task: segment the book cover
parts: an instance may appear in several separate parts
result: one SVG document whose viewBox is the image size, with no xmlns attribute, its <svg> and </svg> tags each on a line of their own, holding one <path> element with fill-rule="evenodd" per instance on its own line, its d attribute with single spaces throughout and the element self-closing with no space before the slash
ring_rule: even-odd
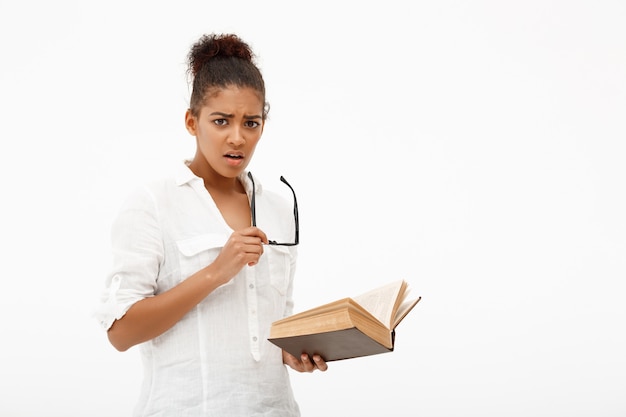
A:
<svg viewBox="0 0 626 417">
<path fill-rule="evenodd" d="M 389 348 L 377 342 L 355 327 L 346 329 L 333 331 L 324 333 L 269 339 L 273 343 L 280 347 L 294 356 L 298 357 L 305 351 L 311 355 L 318 354 L 327 362 L 379 354 L 393 351 L 393 347 Z M 395 332 L 391 332 L 393 341 L 395 338 Z"/>
</svg>

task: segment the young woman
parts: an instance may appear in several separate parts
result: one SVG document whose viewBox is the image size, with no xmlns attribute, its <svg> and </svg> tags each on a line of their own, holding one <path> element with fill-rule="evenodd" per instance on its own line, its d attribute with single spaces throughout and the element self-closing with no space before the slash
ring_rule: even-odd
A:
<svg viewBox="0 0 626 417">
<path fill-rule="evenodd" d="M 271 323 L 292 313 L 293 305 L 292 294 L 297 252 L 297 209 L 294 201 L 286 201 L 263 187 L 246 169 L 261 138 L 268 110 L 263 79 L 248 45 L 236 36 L 212 34 L 201 37 L 189 51 L 189 70 L 193 78 L 192 96 L 185 117 L 186 128 L 196 139 L 196 153 L 192 160 L 180 164 L 178 171 L 170 178 L 155 181 L 136 190 L 124 204 L 112 228 L 113 267 L 107 277 L 106 290 L 97 315 L 113 346 L 122 352 L 138 344 L 144 365 L 145 377 L 135 416 L 299 416 L 299 409 L 292 393 L 286 365 L 299 372 L 326 371 L 327 365 L 319 355 L 294 357 L 267 341 Z"/>
</svg>

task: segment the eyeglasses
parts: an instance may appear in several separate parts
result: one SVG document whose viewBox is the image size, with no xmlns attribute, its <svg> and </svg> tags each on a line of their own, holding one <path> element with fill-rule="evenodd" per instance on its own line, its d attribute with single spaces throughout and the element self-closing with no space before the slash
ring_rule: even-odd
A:
<svg viewBox="0 0 626 417">
<path fill-rule="evenodd" d="M 292 186 L 281 175 L 280 180 L 288 186 L 293 194 L 294 204 L 295 233 L 295 238 L 293 243 L 281 243 L 271 240 L 268 241 L 269 246 L 270 245 L 291 246 L 295 246 L 299 244 L 299 220 L 297 202 L 296 195 L 294 190 Z M 252 225 L 256 227 L 256 220 L 255 197 L 255 183 L 251 173 L 248 171 L 248 177 L 252 184 L 251 209 Z"/>
</svg>

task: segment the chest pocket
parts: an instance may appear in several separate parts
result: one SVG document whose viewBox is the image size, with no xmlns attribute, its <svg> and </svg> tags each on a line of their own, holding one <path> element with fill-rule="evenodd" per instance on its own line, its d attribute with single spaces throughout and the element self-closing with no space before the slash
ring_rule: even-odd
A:
<svg viewBox="0 0 626 417">
<path fill-rule="evenodd" d="M 285 295 L 288 289 L 291 272 L 291 266 L 292 254 L 287 247 L 281 246 L 271 246 L 269 245 L 265 247 L 264 256 L 268 256 L 268 265 L 271 285 L 282 295 Z"/>
<path fill-rule="evenodd" d="M 179 254 L 180 274 L 180 281 L 182 281 L 208 265 L 215 260 L 228 238 L 226 234 L 204 234 L 181 240 L 176 242 Z"/>
</svg>

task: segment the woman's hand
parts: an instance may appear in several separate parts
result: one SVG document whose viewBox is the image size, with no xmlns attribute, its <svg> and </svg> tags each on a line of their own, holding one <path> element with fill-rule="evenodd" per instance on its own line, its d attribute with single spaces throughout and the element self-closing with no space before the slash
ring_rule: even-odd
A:
<svg viewBox="0 0 626 417">
<path fill-rule="evenodd" d="M 283 350 L 283 363 L 287 365 L 296 371 L 301 372 L 312 372 L 316 370 L 319 370 L 323 372 L 327 370 L 328 366 L 320 355 L 313 355 L 312 359 L 308 354 L 304 353 L 301 355 L 300 359 Z"/>
<path fill-rule="evenodd" d="M 227 281 L 236 275 L 245 265 L 252 266 L 258 263 L 259 259 L 263 253 L 263 244 L 268 242 L 267 237 L 264 232 L 256 227 L 250 227 L 233 232 L 217 257 L 211 266 L 221 273 L 220 275 L 227 278 Z"/>
</svg>

